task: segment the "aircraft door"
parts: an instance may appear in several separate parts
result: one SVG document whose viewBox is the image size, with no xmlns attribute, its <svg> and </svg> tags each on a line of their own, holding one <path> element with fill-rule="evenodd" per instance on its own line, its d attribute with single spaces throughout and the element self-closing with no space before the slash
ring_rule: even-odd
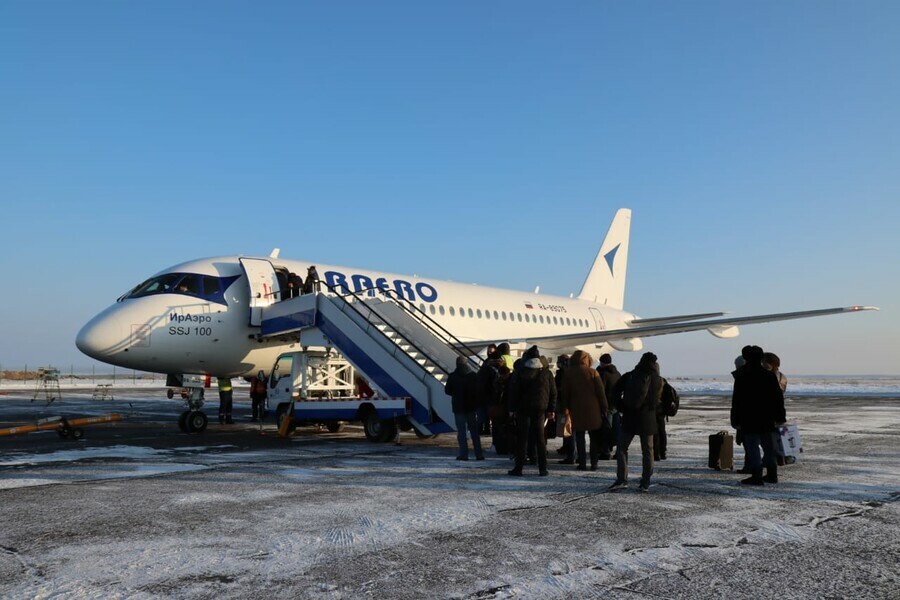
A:
<svg viewBox="0 0 900 600">
<path fill-rule="evenodd" d="M 247 276 L 250 290 L 250 325 L 256 327 L 261 325 L 262 308 L 271 304 L 278 300 L 280 292 L 280 288 L 277 275 L 271 262 L 265 259 L 245 258 L 239 258 L 240 262 Z"/>
<path fill-rule="evenodd" d="M 600 310 L 592 307 L 588 309 L 594 320 L 597 331 L 603 331 L 606 329 L 605 320 Z"/>
</svg>

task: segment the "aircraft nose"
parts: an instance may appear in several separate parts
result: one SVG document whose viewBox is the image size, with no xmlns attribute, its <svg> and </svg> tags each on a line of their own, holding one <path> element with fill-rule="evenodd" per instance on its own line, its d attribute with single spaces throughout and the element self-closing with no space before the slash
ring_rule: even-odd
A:
<svg viewBox="0 0 900 600">
<path fill-rule="evenodd" d="M 121 348 L 124 340 L 116 319 L 108 318 L 104 312 L 85 324 L 77 334 L 75 342 L 78 349 L 89 357 L 102 361 L 106 361 L 116 354 Z"/>
</svg>

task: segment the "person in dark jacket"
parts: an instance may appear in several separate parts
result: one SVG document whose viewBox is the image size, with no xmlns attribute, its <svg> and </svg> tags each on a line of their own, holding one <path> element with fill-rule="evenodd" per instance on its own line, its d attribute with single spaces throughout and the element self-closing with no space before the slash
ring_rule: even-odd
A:
<svg viewBox="0 0 900 600">
<path fill-rule="evenodd" d="M 559 435 L 563 437 L 563 442 L 557 453 L 564 457 L 558 463 L 574 465 L 576 455 L 575 440 L 570 418 L 563 414 L 558 420 L 560 427 Z M 558 397 L 561 398 L 562 384 L 564 375 L 570 360 L 569 354 L 562 354 L 557 357 L 555 379 Z M 558 412 L 562 413 L 562 409 Z"/>
<path fill-rule="evenodd" d="M 521 477 L 527 449 L 529 434 L 533 429 L 536 441 L 537 462 L 540 476 L 549 475 L 547 468 L 546 443 L 544 432 L 544 420 L 555 416 L 555 403 L 556 397 L 555 384 L 552 373 L 542 364 L 537 346 L 533 346 L 526 351 L 518 368 L 514 369 L 509 386 L 509 407 L 516 420 L 518 435 L 514 468 L 507 474 Z"/>
<path fill-rule="evenodd" d="M 621 428 L 621 415 L 615 407 L 613 400 L 615 389 L 621 375 L 617 368 L 612 362 L 611 354 L 605 353 L 600 356 L 597 370 L 603 383 L 606 396 L 609 405 L 609 409 L 601 435 L 601 443 L 600 460 L 607 460 L 614 455 L 614 448 L 617 442 Z"/>
<path fill-rule="evenodd" d="M 477 387 L 477 376 L 469 366 L 469 359 L 459 355 L 456 360 L 456 369 L 448 377 L 445 387 L 445 393 L 452 397 L 452 408 L 455 418 L 459 451 L 456 460 L 468 461 L 468 446 L 466 436 L 467 428 L 472 440 L 476 460 L 484 460 L 480 439 L 477 421 L 478 398 Z"/>
<path fill-rule="evenodd" d="M 255 376 L 248 379 L 250 386 L 251 410 L 251 421 L 255 422 L 263 419 L 265 411 L 265 402 L 267 398 L 267 388 L 265 379 Z"/>
<path fill-rule="evenodd" d="M 305 294 L 318 293 L 320 290 L 320 286 L 319 275 L 315 266 L 311 265 L 308 269 L 306 278 L 303 284 L 302 293 Z"/>
<path fill-rule="evenodd" d="M 590 355 L 578 349 L 572 356 L 569 366 L 564 376 L 561 399 L 561 409 L 571 419 L 576 442 L 578 466 L 578 470 L 586 470 L 586 450 L 585 433 L 590 436 L 590 456 L 591 470 L 596 470 L 600 450 L 602 425 L 609 410 L 603 384 L 598 373 L 590 366 L 592 361 Z"/>
<path fill-rule="evenodd" d="M 776 423 L 785 421 L 784 396 L 776 375 L 763 367 L 763 349 L 757 346 L 752 346 L 741 353 L 747 361 L 745 365 L 734 372 L 734 383 L 731 412 L 731 425 L 741 431 L 745 455 L 745 465 L 752 475 L 748 478 L 741 480 L 742 484 L 762 486 L 764 482 L 777 483 L 777 466 L 772 433 Z M 763 463 L 766 468 L 766 476 L 763 477 Z M 760 445 L 763 449 L 763 458 L 760 457 Z"/>
<path fill-rule="evenodd" d="M 614 395 L 619 401 L 618 408 L 622 414 L 622 429 L 617 448 L 617 479 L 609 488 L 614 489 L 627 488 L 627 474 L 628 449 L 634 437 L 639 436 L 641 445 L 642 459 L 642 475 L 639 489 L 644 492 L 648 491 L 653 471 L 653 435 L 657 432 L 656 412 L 661 398 L 663 382 L 655 354 L 647 352 L 641 358 L 634 370 L 624 375 L 619 381 Z"/>
<path fill-rule="evenodd" d="M 477 389 L 479 412 L 483 410 L 490 424 L 487 429 L 492 438 L 492 442 L 495 450 L 498 454 L 505 454 L 509 452 L 506 444 L 504 427 L 508 419 L 508 411 L 505 406 L 503 392 L 505 385 L 505 379 L 501 374 L 501 369 L 508 371 L 499 356 L 494 349 L 488 356 L 477 373 Z M 485 429 L 483 426 L 479 432 L 484 433 Z"/>
</svg>

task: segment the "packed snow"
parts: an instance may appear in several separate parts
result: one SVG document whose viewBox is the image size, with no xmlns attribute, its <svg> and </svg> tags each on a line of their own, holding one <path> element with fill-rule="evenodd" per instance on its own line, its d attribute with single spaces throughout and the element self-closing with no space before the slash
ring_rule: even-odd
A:
<svg viewBox="0 0 900 600">
<path fill-rule="evenodd" d="M 24 440 L 4 440 L 0 462 L 0 596 L 7 598 L 421 598 L 631 598 L 638 596 L 693 598 L 826 597 L 895 598 L 900 587 L 900 449 L 900 396 L 790 397 L 787 414 L 802 432 L 805 450 L 798 463 L 780 469 L 780 483 L 747 490 L 733 473 L 707 469 L 707 435 L 728 427 L 728 398 L 706 392 L 695 396 L 682 384 L 682 410 L 669 423 L 669 460 L 657 463 L 650 493 L 606 491 L 613 479 L 614 463 L 602 461 L 598 472 L 580 472 L 556 462 L 559 440 L 550 441 L 551 477 L 539 478 L 533 466 L 520 479 L 505 475 L 511 461 L 490 451 L 485 462 L 455 462 L 453 435 L 423 441 L 404 434 L 400 445 L 366 443 L 357 427 L 340 434 L 303 433 L 292 441 L 257 435 L 254 424 L 209 427 L 218 437 L 204 445 L 202 436 L 183 436 L 183 442 L 162 448 L 147 436 L 99 447 L 90 440 L 57 442 L 53 433 L 33 434 L 53 446 L 30 451 Z M 128 409 L 147 424 L 173 418 L 179 402 L 165 400 L 162 391 L 133 389 L 96 408 L 87 391 L 58 405 L 32 407 L 40 415 L 75 405 L 81 410 Z M 0 398 L 0 420 L 32 408 L 26 393 Z M 125 424 L 98 425 L 118 432 Z M 736 446 L 735 461 L 740 467 L 743 452 Z"/>
</svg>

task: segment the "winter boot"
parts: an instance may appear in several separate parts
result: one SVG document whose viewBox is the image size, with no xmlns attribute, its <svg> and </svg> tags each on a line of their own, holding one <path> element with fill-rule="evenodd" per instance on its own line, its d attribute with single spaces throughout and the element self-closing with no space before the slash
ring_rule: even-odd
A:
<svg viewBox="0 0 900 600">
<path fill-rule="evenodd" d="M 760 486 L 764 484 L 764 480 L 762 474 L 762 469 L 755 469 L 751 477 L 741 480 L 740 484 L 751 485 L 755 485 Z"/>
<path fill-rule="evenodd" d="M 777 466 L 771 466 L 766 469 L 766 474 L 762 479 L 767 483 L 774 483 L 772 484 L 778 483 L 777 470 Z"/>
</svg>

